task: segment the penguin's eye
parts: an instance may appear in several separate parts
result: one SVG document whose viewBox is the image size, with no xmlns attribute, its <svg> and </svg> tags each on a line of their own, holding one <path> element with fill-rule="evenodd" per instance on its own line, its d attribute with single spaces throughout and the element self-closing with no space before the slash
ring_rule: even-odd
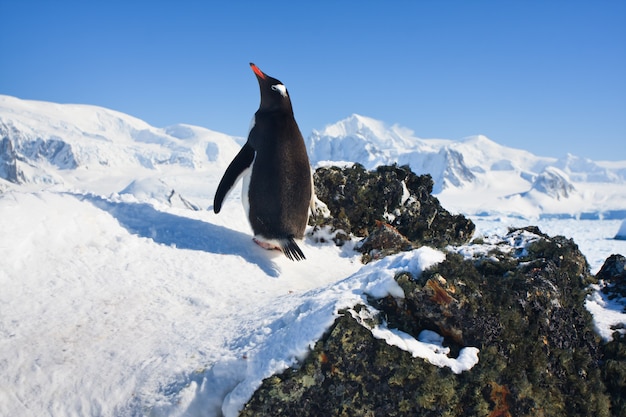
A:
<svg viewBox="0 0 626 417">
<path fill-rule="evenodd" d="M 282 84 L 275 84 L 277 85 L 272 85 L 271 88 L 274 91 L 278 91 L 283 97 L 287 97 L 287 92 L 286 87 Z"/>
</svg>

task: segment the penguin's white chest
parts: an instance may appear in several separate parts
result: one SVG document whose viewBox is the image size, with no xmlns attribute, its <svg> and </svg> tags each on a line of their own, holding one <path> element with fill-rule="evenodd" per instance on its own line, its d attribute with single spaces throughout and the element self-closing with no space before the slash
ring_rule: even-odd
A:
<svg viewBox="0 0 626 417">
<path fill-rule="evenodd" d="M 247 218 L 249 222 L 250 220 L 249 214 L 250 212 L 249 193 L 249 189 L 252 172 L 256 158 L 256 152 L 250 165 L 242 174 L 242 194 L 241 198 L 244 209 Z M 248 131 L 248 138 L 250 134 L 256 123 L 256 115 L 253 115 L 252 119 L 251 119 Z"/>
<path fill-rule="evenodd" d="M 252 162 L 248 168 L 242 173 L 242 193 L 241 198 L 244 209 L 246 217 L 250 222 L 250 207 L 249 192 L 250 182 L 254 165 L 256 158 L 256 153 Z"/>
</svg>

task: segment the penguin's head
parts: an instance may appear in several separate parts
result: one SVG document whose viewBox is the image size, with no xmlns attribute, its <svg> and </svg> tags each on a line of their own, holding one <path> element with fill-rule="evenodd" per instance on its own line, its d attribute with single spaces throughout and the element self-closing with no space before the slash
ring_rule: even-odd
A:
<svg viewBox="0 0 626 417">
<path fill-rule="evenodd" d="M 261 102 L 258 110 L 283 110 L 293 112 L 291 103 L 287 89 L 282 82 L 263 73 L 254 63 L 249 63 L 256 76 L 260 88 Z"/>
</svg>

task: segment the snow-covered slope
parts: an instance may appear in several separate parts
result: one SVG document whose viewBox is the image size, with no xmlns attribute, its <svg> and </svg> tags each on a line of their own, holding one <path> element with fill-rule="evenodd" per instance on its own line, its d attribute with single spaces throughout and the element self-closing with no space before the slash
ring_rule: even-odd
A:
<svg viewBox="0 0 626 417">
<path fill-rule="evenodd" d="M 370 169 L 382 164 L 408 164 L 416 173 L 432 175 L 435 184 L 434 191 L 447 208 L 467 214 L 505 214 L 530 218 L 545 216 L 558 216 L 619 218 L 626 217 L 626 162 L 596 162 L 569 154 L 560 159 L 537 156 L 523 150 L 504 147 L 481 135 L 468 137 L 459 141 L 418 138 L 408 129 L 395 125 L 389 127 L 380 121 L 357 115 L 353 115 L 319 131 L 314 131 L 308 139 L 307 144 L 313 164 L 322 165 L 343 161 L 358 162 Z"/>
<path fill-rule="evenodd" d="M 238 197 L 227 200 L 220 217 L 207 210 L 197 211 L 169 206 L 147 196 L 148 203 L 136 199 L 142 195 L 101 195 L 52 191 L 27 192 L 14 190 L 0 194 L 0 287 L 0 415 L 39 416 L 235 416 L 263 379 L 286 368 L 302 357 L 333 321 L 337 311 L 366 301 L 368 296 L 403 295 L 392 277 L 402 269 L 417 273 L 443 258 L 443 253 L 426 248 L 363 267 L 348 244 L 343 249 L 306 240 L 302 246 L 308 260 L 296 263 L 257 247 L 252 241 Z M 412 339 L 408 345 L 419 345 L 433 363 L 460 372 L 472 367 L 478 358 L 473 347 L 457 359 L 448 357 L 438 345 Z M 377 332 L 384 338 L 388 330 L 377 327 Z"/>
</svg>

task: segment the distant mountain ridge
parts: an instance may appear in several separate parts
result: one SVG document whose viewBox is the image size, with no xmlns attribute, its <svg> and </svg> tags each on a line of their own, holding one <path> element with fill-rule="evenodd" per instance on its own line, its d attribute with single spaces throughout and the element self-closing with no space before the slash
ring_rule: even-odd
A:
<svg viewBox="0 0 626 417">
<path fill-rule="evenodd" d="M 417 174 L 431 174 L 435 184 L 434 192 L 449 207 L 464 213 L 493 213 L 529 217 L 560 214 L 575 217 L 583 213 L 594 213 L 598 217 L 626 214 L 626 162 L 597 162 L 569 154 L 560 159 L 533 155 L 528 151 L 502 146 L 482 135 L 471 136 L 458 141 L 443 139 L 424 139 L 416 137 L 411 130 L 395 125 L 388 127 L 381 121 L 354 114 L 313 134 L 306 140 L 313 165 L 324 165 L 340 161 L 357 162 L 370 169 L 380 165 L 392 164 L 409 165 Z"/>
<path fill-rule="evenodd" d="M 617 182 L 626 180 L 626 161 L 617 169 L 602 166 L 596 162 L 569 154 L 560 159 L 536 156 L 525 150 L 504 147 L 482 135 L 471 136 L 458 141 L 442 139 L 422 139 L 414 136 L 411 130 L 394 125 L 387 128 L 382 121 L 354 114 L 347 118 L 313 133 L 308 137 L 307 144 L 313 164 L 323 164 L 327 161 L 342 161 L 359 162 L 369 169 L 379 165 L 392 163 L 409 164 L 417 173 L 430 173 L 435 179 L 435 183 L 439 183 L 438 192 L 449 187 L 459 187 L 476 180 L 476 175 L 491 171 L 518 171 L 522 177 L 528 180 L 540 174 L 545 168 L 552 167 L 560 169 L 575 181 Z"/>
<path fill-rule="evenodd" d="M 70 186 L 75 173 L 95 172 L 104 177 L 129 170 L 143 176 L 173 167 L 198 170 L 208 166 L 225 167 L 239 147 L 235 138 L 203 128 L 181 124 L 162 128 L 155 128 L 141 120 L 116 111 L 88 105 L 71 105 L 22 100 L 0 94 L 0 178 L 15 184 L 57 184 Z"/>
<path fill-rule="evenodd" d="M 443 139 L 424 139 L 416 137 L 412 130 L 396 125 L 388 126 L 383 121 L 354 114 L 319 131 L 315 130 L 305 139 L 313 166 L 357 162 L 369 169 L 390 164 L 408 165 L 418 174 L 430 174 L 435 182 L 434 192 L 448 208 L 468 214 L 486 213 L 507 214 L 533 217 L 545 214 L 564 214 L 574 216 L 587 212 L 603 213 L 626 210 L 626 162 L 598 162 L 568 154 L 561 159 L 537 156 L 527 151 L 502 146 L 482 135 L 468 137 L 458 141 Z M 243 140 L 200 127 L 180 124 L 163 128 L 156 128 L 139 119 L 116 111 L 89 105 L 70 105 L 26 100 L 0 95 L 0 192 L 14 185 L 56 186 L 84 189 L 86 177 L 93 183 L 105 184 L 108 180 L 112 182 L 118 172 L 130 172 L 136 180 L 158 178 L 153 184 L 168 183 L 173 176 L 172 172 L 207 172 L 207 176 L 219 175 L 238 151 Z M 114 191 L 127 190 L 128 183 L 119 185 Z"/>
</svg>

